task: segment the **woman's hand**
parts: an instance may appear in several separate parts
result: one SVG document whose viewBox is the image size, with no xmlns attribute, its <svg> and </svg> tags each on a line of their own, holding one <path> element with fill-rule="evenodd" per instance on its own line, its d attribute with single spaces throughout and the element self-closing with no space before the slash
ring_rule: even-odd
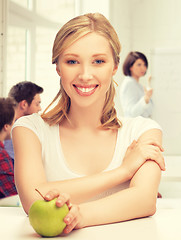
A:
<svg viewBox="0 0 181 240">
<path fill-rule="evenodd" d="M 160 169 L 164 171 L 165 169 L 165 164 L 164 159 L 162 155 L 163 149 L 159 144 L 154 141 L 150 140 L 144 141 L 136 141 L 134 140 L 127 150 L 121 166 L 125 168 L 129 173 L 130 179 L 134 175 L 139 168 L 143 165 L 145 161 L 150 160 L 154 161 L 159 165 Z"/>
<path fill-rule="evenodd" d="M 70 198 L 69 194 L 65 193 L 60 194 L 57 190 L 51 190 L 45 195 L 44 199 L 48 201 L 52 200 L 55 198 L 57 198 L 56 202 L 56 206 L 59 207 L 61 207 L 66 203 L 69 209 L 69 212 L 64 219 L 64 223 L 65 222 L 67 226 L 65 228 L 63 232 L 66 234 L 70 233 L 73 229 L 78 229 L 83 227 L 82 222 L 83 222 L 82 215 L 81 216 L 79 205 L 71 204 L 70 202 Z"/>
<path fill-rule="evenodd" d="M 146 103 L 148 104 L 151 98 L 153 93 L 153 89 L 151 87 L 150 89 L 144 88 L 144 94 L 145 92 L 144 98 Z"/>
</svg>

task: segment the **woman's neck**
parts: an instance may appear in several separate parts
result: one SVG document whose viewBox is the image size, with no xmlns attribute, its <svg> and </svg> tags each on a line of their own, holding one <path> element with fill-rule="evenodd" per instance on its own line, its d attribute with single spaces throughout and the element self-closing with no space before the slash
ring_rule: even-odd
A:
<svg viewBox="0 0 181 240">
<path fill-rule="evenodd" d="M 130 76 L 133 78 L 138 82 L 139 82 L 139 77 L 138 77 L 134 75 Z"/>
<path fill-rule="evenodd" d="M 70 111 L 68 115 L 68 117 L 71 123 L 71 126 L 74 128 L 82 128 L 97 129 L 97 127 L 101 124 L 100 120 L 102 113 L 103 106 L 99 105 L 101 104 L 96 104 L 96 106 L 83 107 L 73 106 L 70 107 Z"/>
</svg>

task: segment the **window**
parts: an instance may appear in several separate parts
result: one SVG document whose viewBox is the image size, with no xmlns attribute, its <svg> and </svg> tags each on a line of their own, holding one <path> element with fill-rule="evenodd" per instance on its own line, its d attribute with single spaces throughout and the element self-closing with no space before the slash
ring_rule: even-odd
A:
<svg viewBox="0 0 181 240">
<path fill-rule="evenodd" d="M 59 87 L 59 77 L 55 70 L 55 65 L 51 65 L 51 56 L 54 38 L 57 32 L 65 22 L 77 15 L 86 13 L 87 12 L 101 12 L 107 16 L 109 9 L 109 0 L 48 0 L 0 0 L 0 7 L 3 13 L 2 20 L 0 26 L 6 30 L 1 30 L 1 36 L 2 48 L 0 48 L 1 57 L 0 66 L 1 70 L 0 74 L 0 95 L 6 96 L 13 85 L 21 81 L 25 80 L 34 82 L 44 88 L 43 94 L 41 94 L 42 104 L 42 111 L 51 102 L 58 91 Z"/>
<path fill-rule="evenodd" d="M 7 89 L 10 89 L 12 85 L 16 84 L 18 79 L 18 81 L 23 81 L 27 79 L 26 72 L 27 68 L 26 63 L 27 54 L 26 56 L 27 42 L 27 30 L 23 28 L 10 26 L 8 27 L 7 40 L 7 85 Z"/>
<path fill-rule="evenodd" d="M 42 101 L 42 109 L 44 109 L 51 101 L 56 94 L 59 88 L 59 78 L 55 70 L 55 65 L 51 65 L 51 55 L 53 43 L 56 33 L 67 20 L 75 16 L 75 0 L 37 0 L 39 1 L 31 0 L 10 0 L 8 6 L 8 13 L 7 38 L 6 47 L 7 51 L 6 66 L 6 85 L 5 94 L 7 95 L 11 87 L 18 82 L 26 80 L 34 82 L 43 87 L 45 92 L 41 95 Z"/>
</svg>

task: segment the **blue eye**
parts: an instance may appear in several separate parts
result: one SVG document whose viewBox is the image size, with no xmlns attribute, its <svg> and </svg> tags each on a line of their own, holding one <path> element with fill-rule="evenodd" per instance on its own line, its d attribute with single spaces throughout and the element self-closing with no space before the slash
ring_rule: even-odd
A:
<svg viewBox="0 0 181 240">
<path fill-rule="evenodd" d="M 67 63 L 70 64 L 76 64 L 78 62 L 75 60 L 68 60 Z"/>
<path fill-rule="evenodd" d="M 94 62 L 97 64 L 105 63 L 104 62 L 104 60 L 95 60 Z"/>
</svg>

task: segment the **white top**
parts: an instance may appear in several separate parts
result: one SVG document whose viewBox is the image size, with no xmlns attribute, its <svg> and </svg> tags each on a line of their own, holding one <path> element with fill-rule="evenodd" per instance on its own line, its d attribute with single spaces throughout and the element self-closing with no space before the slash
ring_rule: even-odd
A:
<svg viewBox="0 0 181 240">
<path fill-rule="evenodd" d="M 13 127 L 22 126 L 27 128 L 33 131 L 38 137 L 42 146 L 42 158 L 45 170 L 46 176 L 48 181 L 57 181 L 79 177 L 82 177 L 76 173 L 71 171 L 68 166 L 64 157 L 61 145 L 61 141 L 59 133 L 59 125 L 50 126 L 43 120 L 39 114 L 35 113 L 35 114 L 30 115 L 19 118 L 15 123 Z M 114 169 L 121 165 L 123 158 L 128 147 L 132 142 L 133 140 L 137 140 L 141 135 L 141 134 L 150 129 L 156 128 L 161 129 L 159 125 L 153 120 L 141 117 L 135 118 L 127 118 L 121 119 L 123 126 L 118 130 L 117 141 L 113 158 L 108 167 L 104 171 Z M 103 193 L 108 195 L 114 192 L 128 187 L 129 182 L 120 185 L 113 190 Z M 70 149 L 71 152 L 71 146 Z"/>
<path fill-rule="evenodd" d="M 129 76 L 126 76 L 122 83 L 120 91 L 120 98 L 123 112 L 125 117 L 138 117 L 136 116 L 150 117 L 152 113 L 153 107 L 153 103 L 151 99 L 150 100 L 148 104 L 145 102 L 144 97 L 144 89 L 142 85 L 133 78 Z"/>
</svg>

